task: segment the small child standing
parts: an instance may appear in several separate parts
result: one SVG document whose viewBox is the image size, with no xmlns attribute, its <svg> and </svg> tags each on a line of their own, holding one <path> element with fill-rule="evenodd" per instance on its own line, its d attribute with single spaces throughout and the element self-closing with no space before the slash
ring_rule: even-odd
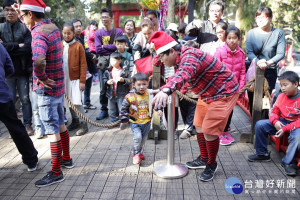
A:
<svg viewBox="0 0 300 200">
<path fill-rule="evenodd" d="M 129 121 L 131 124 L 131 129 L 133 133 L 133 164 L 140 164 L 142 160 L 146 159 L 142 152 L 145 142 L 150 131 L 151 123 L 151 119 L 152 109 L 151 102 L 153 98 L 152 91 L 153 90 L 147 89 L 149 84 L 148 76 L 143 73 L 137 73 L 132 77 L 133 85 L 133 89 L 126 95 L 124 100 L 122 104 L 122 107 L 120 115 L 121 123 L 121 130 L 125 129 Z M 162 115 L 162 112 L 160 111 L 159 115 Z"/>
<path fill-rule="evenodd" d="M 108 105 L 110 121 L 113 123 L 119 120 L 119 114 L 121 111 L 122 103 L 125 96 L 129 91 L 129 87 L 131 83 L 130 77 L 129 66 L 122 66 L 121 61 L 122 63 L 122 55 L 118 52 L 113 52 L 110 56 L 110 64 L 107 70 L 104 72 L 103 77 L 103 81 L 106 85 L 107 87 L 106 96 L 108 99 Z"/>
<path fill-rule="evenodd" d="M 300 112 L 299 114 L 300 106 L 300 92 L 298 88 L 299 84 L 299 78 L 298 74 L 292 71 L 287 71 L 279 76 L 280 85 L 282 93 L 278 97 L 271 111 L 268 119 L 258 121 L 255 125 L 255 144 L 256 154 L 248 156 L 248 160 L 252 162 L 263 162 L 271 161 L 270 154 L 267 149 L 268 141 L 268 135 L 274 135 L 279 138 L 285 134 L 289 134 L 288 140 L 289 144 L 287 149 L 286 154 L 282 159 L 281 165 L 286 175 L 293 176 L 297 175 L 297 171 L 296 167 L 293 162 L 294 157 L 299 150 L 300 142 Z"/>
<path fill-rule="evenodd" d="M 115 42 L 115 44 L 117 49 L 116 52 L 118 52 L 122 54 L 122 60 L 121 64 L 124 68 L 124 66 L 128 66 L 129 68 L 130 73 L 132 73 L 134 64 L 133 63 L 133 56 L 129 53 L 128 53 L 126 49 L 127 41 L 128 40 L 126 36 L 124 35 L 123 35 L 116 37 Z"/>
<path fill-rule="evenodd" d="M 223 64 L 233 72 L 238 81 L 239 85 L 239 91 L 245 86 L 246 82 L 246 76 L 245 59 L 245 55 L 244 51 L 240 48 L 238 44 L 241 38 L 241 34 L 239 29 L 235 27 L 231 27 L 226 30 L 225 35 L 226 41 L 225 45 L 218 48 L 217 48 L 216 52 L 214 56 L 220 60 Z M 229 130 L 230 125 L 232 116 L 233 115 L 233 111 L 232 111 L 229 117 L 224 131 L 222 135 L 220 137 L 219 135 L 220 141 L 220 145 L 229 145 L 235 141 L 233 137 L 230 135 Z"/>
<path fill-rule="evenodd" d="M 74 38 L 75 34 L 73 25 L 69 23 L 65 23 L 63 27 L 62 33 L 64 41 L 62 42 L 63 48 L 63 63 L 65 82 L 65 93 L 71 101 L 74 106 L 84 115 L 84 110 L 82 104 L 81 96 L 81 92 L 85 87 L 86 76 L 87 66 L 86 62 L 85 51 L 82 45 Z M 70 108 L 70 112 L 72 117 L 72 123 L 68 127 L 69 130 L 74 130 L 79 127 L 81 128 L 76 132 L 76 136 L 80 136 L 88 132 L 88 127 L 87 122 L 79 123 L 79 118 L 75 112 Z"/>
</svg>

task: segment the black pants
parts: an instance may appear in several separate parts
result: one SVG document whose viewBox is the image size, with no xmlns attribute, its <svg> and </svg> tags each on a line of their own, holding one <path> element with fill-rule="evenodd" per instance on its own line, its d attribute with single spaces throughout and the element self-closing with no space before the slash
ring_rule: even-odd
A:
<svg viewBox="0 0 300 200">
<path fill-rule="evenodd" d="M 84 105 L 88 105 L 87 106 L 91 105 L 90 100 L 91 89 L 93 80 L 93 76 L 92 76 L 86 80 L 84 94 Z"/>
<path fill-rule="evenodd" d="M 37 155 L 38 153 L 33 144 L 32 141 L 28 135 L 25 128 L 23 124 L 17 117 L 15 107 L 12 101 L 10 101 L 6 103 L 0 103 L 0 121 L 2 121 L 7 128 L 18 150 L 22 156 L 23 163 L 27 165 L 33 165 L 37 163 L 38 159 Z"/>
<path fill-rule="evenodd" d="M 233 109 L 228 119 L 226 126 L 224 130 L 224 132 L 227 132 L 230 126 L 233 113 Z"/>
<path fill-rule="evenodd" d="M 181 113 L 184 124 L 184 129 L 190 132 L 192 132 L 193 128 L 193 122 L 196 106 L 196 104 L 191 103 L 188 101 L 184 99 L 182 99 L 179 103 Z M 192 99 L 198 101 L 198 99 L 194 99 L 194 98 Z"/>
</svg>

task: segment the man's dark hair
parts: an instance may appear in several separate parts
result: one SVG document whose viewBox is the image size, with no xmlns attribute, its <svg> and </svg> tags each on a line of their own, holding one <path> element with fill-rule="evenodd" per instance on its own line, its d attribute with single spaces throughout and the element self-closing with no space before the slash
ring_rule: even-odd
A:
<svg viewBox="0 0 300 200">
<path fill-rule="evenodd" d="M 68 23 L 64 23 L 63 28 L 66 27 L 70 27 L 73 32 L 75 32 L 75 28 L 74 28 L 73 24 L 66 22 Z"/>
<path fill-rule="evenodd" d="M 134 83 L 139 80 L 144 81 L 144 80 L 148 82 L 149 80 L 148 76 L 144 73 L 142 72 L 138 73 L 136 73 L 132 78 L 132 82 Z"/>
<path fill-rule="evenodd" d="M 116 58 L 114 59 L 121 60 L 122 58 L 122 54 L 118 52 L 114 52 L 109 56 L 112 58 Z"/>
<path fill-rule="evenodd" d="M 77 22 L 80 22 L 82 26 L 82 21 L 78 19 L 73 19 L 71 22 L 71 24 L 73 24 Z"/>
<path fill-rule="evenodd" d="M 178 28 L 178 32 L 184 34 L 185 34 L 185 30 L 187 26 L 187 23 L 183 22 L 181 23 L 180 24 Z"/>
<path fill-rule="evenodd" d="M 112 9 L 111 11 L 109 8 L 108 8 L 103 8 L 102 10 L 101 8 L 100 14 L 105 13 L 109 13 L 109 15 L 112 19 L 113 15 Z"/>
<path fill-rule="evenodd" d="M 161 53 L 162 54 L 169 55 L 170 51 L 170 49 L 174 49 L 175 51 L 179 51 L 181 49 L 181 45 L 180 44 L 176 44 L 175 46 Z"/>
<path fill-rule="evenodd" d="M 44 19 L 45 18 L 45 14 L 40 12 L 32 11 L 30 11 L 37 19 Z M 29 10 L 23 10 L 23 12 L 27 15 L 29 13 Z"/>
<path fill-rule="evenodd" d="M 93 20 L 92 19 L 89 23 L 89 25 L 94 25 L 98 27 L 98 25 L 97 21 Z"/>
<path fill-rule="evenodd" d="M 233 26 L 231 28 L 230 26 L 227 30 L 226 28 L 225 34 L 225 38 L 227 38 L 228 34 L 231 32 L 232 32 L 239 38 L 237 39 L 241 39 L 241 33 L 239 29 L 237 27 Z"/>
<path fill-rule="evenodd" d="M 267 17 L 272 18 L 273 14 L 272 16 L 272 12 L 271 8 L 267 7 L 263 7 L 259 8 L 256 12 L 256 16 L 255 14 L 256 17 L 261 15 L 263 12 Z"/>
<path fill-rule="evenodd" d="M 222 13 L 224 11 L 225 7 L 223 1 L 217 0 L 212 2 L 211 2 L 209 6 L 210 9 L 212 7 L 210 6 L 217 5 L 218 5 L 222 7 Z"/>
<path fill-rule="evenodd" d="M 287 71 L 283 73 L 278 77 L 278 80 L 281 80 L 286 79 L 294 84 L 295 83 L 297 83 L 299 87 L 299 77 L 297 73 L 293 71 Z"/>
<path fill-rule="evenodd" d="M 14 3 L 18 3 L 14 0 L 4 0 L 2 4 L 3 9 L 6 7 L 11 7 Z"/>
<path fill-rule="evenodd" d="M 155 10 L 149 10 L 148 12 L 147 10 L 146 16 L 152 14 L 155 16 L 156 16 L 157 19 L 159 19 L 160 15 L 159 11 Z"/>
<path fill-rule="evenodd" d="M 124 35 L 119 35 L 121 36 L 117 36 L 115 39 L 115 41 L 117 41 L 121 43 L 127 43 L 127 41 L 128 41 L 126 36 Z"/>
</svg>

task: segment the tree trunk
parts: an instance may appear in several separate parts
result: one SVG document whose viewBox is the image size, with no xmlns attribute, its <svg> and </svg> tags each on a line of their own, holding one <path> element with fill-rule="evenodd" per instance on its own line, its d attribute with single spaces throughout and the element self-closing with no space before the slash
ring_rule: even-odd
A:
<svg viewBox="0 0 300 200">
<path fill-rule="evenodd" d="M 241 21 L 241 15 L 243 11 L 243 5 L 245 2 L 245 0 L 238 0 L 237 5 L 237 7 L 235 19 L 235 26 L 240 29 Z"/>
<path fill-rule="evenodd" d="M 112 9 L 112 0 L 106 0 L 106 8 Z"/>
<path fill-rule="evenodd" d="M 194 19 L 194 12 L 195 4 L 195 0 L 189 0 L 188 3 L 188 23 L 192 22 Z"/>
<path fill-rule="evenodd" d="M 175 0 L 169 0 L 168 5 L 167 21 L 167 25 L 171 24 L 169 23 L 174 23 L 175 21 Z"/>
</svg>

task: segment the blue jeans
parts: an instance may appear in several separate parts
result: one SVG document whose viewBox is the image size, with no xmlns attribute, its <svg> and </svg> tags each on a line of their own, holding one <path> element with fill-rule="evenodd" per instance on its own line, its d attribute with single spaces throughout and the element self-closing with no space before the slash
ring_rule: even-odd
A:
<svg viewBox="0 0 300 200">
<path fill-rule="evenodd" d="M 131 123 L 131 129 L 133 133 L 133 153 L 136 154 L 140 154 L 147 138 L 150 131 L 151 123 L 151 121 L 147 122 L 149 123 L 143 124 Z"/>
<path fill-rule="evenodd" d="M 120 111 L 121 113 L 122 103 L 124 99 L 124 97 L 119 97 L 113 96 L 112 98 L 108 100 L 109 116 L 109 117 L 111 121 L 111 122 L 115 122 L 119 120 L 120 119 L 119 116 Z"/>
<path fill-rule="evenodd" d="M 100 69 L 99 68 L 99 72 L 98 74 L 99 78 L 100 92 L 100 99 L 99 97 L 101 107 L 101 111 L 106 111 L 108 110 L 107 105 L 108 107 L 108 98 L 106 96 L 106 91 L 107 89 L 105 83 L 103 81 L 103 77 L 104 71 Z"/>
<path fill-rule="evenodd" d="M 90 78 L 86 80 L 84 92 L 84 105 L 88 105 L 87 106 L 91 105 L 90 100 L 91 89 L 93 80 L 93 76 L 90 77 Z"/>
<path fill-rule="evenodd" d="M 64 101 L 64 94 L 59 97 L 55 97 L 48 95 L 38 95 L 38 102 L 40 118 L 44 126 L 46 135 L 47 134 L 54 134 L 59 133 L 59 127 L 60 125 L 64 125 L 64 109 L 63 105 Z"/>
<path fill-rule="evenodd" d="M 32 91 L 31 93 L 32 97 L 32 102 L 33 118 L 34 122 L 35 130 L 36 131 L 40 129 L 43 134 L 45 133 L 45 129 L 40 119 L 38 104 L 38 94 L 37 96 L 36 92 Z"/>
<path fill-rule="evenodd" d="M 264 120 L 261 120 L 256 123 L 255 128 L 255 132 L 256 136 L 255 143 L 256 154 L 259 155 L 264 155 L 268 154 L 267 147 L 267 139 L 268 135 L 274 135 L 277 131 L 275 128 L 268 119 Z M 300 151 L 300 129 L 298 128 L 290 132 L 290 137 L 289 135 L 288 140 L 289 144 L 285 155 L 282 160 L 285 164 L 291 164 L 297 151 Z M 280 122 L 281 122 L 285 125 L 291 123 L 291 122 L 284 119 L 280 118 Z"/>
<path fill-rule="evenodd" d="M 22 104 L 23 120 L 24 125 L 31 125 L 32 121 L 32 109 L 29 94 L 29 78 L 26 76 L 17 76 L 19 77 L 7 78 L 6 81 L 7 83 L 10 91 L 12 92 L 13 98 L 13 103 L 17 102 L 16 101 L 16 90 L 18 90 L 19 96 Z"/>
</svg>

